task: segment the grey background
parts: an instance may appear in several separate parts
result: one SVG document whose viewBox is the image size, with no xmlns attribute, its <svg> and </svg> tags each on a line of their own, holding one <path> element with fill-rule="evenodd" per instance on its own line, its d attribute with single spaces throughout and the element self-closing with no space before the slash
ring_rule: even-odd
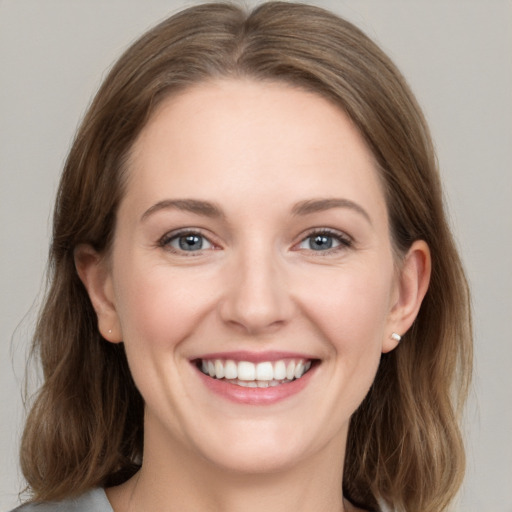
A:
<svg viewBox="0 0 512 512">
<path fill-rule="evenodd" d="M 313 2 L 333 10 L 358 24 L 388 52 L 405 74 L 425 111 L 435 139 L 452 222 L 472 286 L 475 317 L 476 351 L 475 379 L 466 422 L 469 467 L 466 482 L 455 510 L 512 512 L 512 269 L 512 2 L 504 0 L 329 0 Z M 34 317 L 34 303 L 42 284 L 47 250 L 51 208 L 60 170 L 78 122 L 109 65 L 136 36 L 170 13 L 197 2 L 177 0 L 0 0 L 0 411 L 0 510 L 15 506 L 22 481 L 17 464 L 18 441 L 23 415 L 21 391 L 27 347 Z"/>
</svg>

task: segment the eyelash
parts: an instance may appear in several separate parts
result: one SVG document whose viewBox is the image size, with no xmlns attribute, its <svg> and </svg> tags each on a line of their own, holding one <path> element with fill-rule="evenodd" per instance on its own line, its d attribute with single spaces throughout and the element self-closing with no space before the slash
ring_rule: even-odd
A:
<svg viewBox="0 0 512 512">
<path fill-rule="evenodd" d="M 207 241 L 215 249 L 215 244 L 199 230 L 195 229 L 185 229 L 180 230 L 165 234 L 158 242 L 158 246 L 165 249 L 172 253 L 185 256 L 196 256 L 201 254 L 205 250 L 210 250 L 210 248 L 205 249 L 201 249 L 197 251 L 189 251 L 177 249 L 170 245 L 172 241 L 177 240 L 182 237 L 191 236 L 195 236 L 199 237 L 203 240 Z"/>
<path fill-rule="evenodd" d="M 335 240 L 340 244 L 325 250 L 303 249 L 309 252 L 322 256 L 332 255 L 338 252 L 353 247 L 353 239 L 344 233 L 339 231 L 328 228 L 321 228 L 319 229 L 314 229 L 308 232 L 295 247 L 300 245 L 308 240 L 322 235 Z"/>
<path fill-rule="evenodd" d="M 172 253 L 187 257 L 200 255 L 206 250 L 215 249 L 216 245 L 206 236 L 200 230 L 194 229 L 183 229 L 178 231 L 165 234 L 157 243 L 158 246 L 167 250 Z M 301 250 L 299 246 L 307 241 L 315 237 L 324 236 L 335 240 L 340 245 L 323 250 L 318 250 L 303 248 L 303 250 L 323 256 L 331 255 L 345 249 L 352 247 L 353 241 L 351 237 L 339 231 L 327 228 L 315 229 L 307 233 L 298 243 L 294 245 L 293 250 Z M 186 236 L 197 236 L 212 246 L 205 249 L 202 248 L 196 251 L 189 251 L 175 248 L 170 245 L 173 241 Z"/>
</svg>

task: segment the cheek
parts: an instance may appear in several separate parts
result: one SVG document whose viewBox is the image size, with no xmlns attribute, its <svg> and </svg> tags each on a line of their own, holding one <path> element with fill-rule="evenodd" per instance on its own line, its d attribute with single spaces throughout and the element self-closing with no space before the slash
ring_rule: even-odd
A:
<svg viewBox="0 0 512 512">
<path fill-rule="evenodd" d="M 333 395 L 332 411 L 338 411 L 339 417 L 350 416 L 362 402 L 374 380 L 381 358 L 383 341 L 386 335 L 391 293 L 393 282 L 393 265 L 377 262 L 373 265 L 360 265 L 336 269 L 331 276 L 325 276 L 322 287 L 323 293 L 315 293 L 308 302 L 307 313 L 312 322 L 319 330 L 330 355 L 326 360 L 331 377 L 330 382 L 336 391 Z"/>
<path fill-rule="evenodd" d="M 149 408 L 165 415 L 165 404 L 173 404 L 172 408 L 177 408 L 174 393 L 169 393 L 169 389 L 182 390 L 176 394 L 183 394 L 183 364 L 186 342 L 195 332 L 211 305 L 211 299 L 205 286 L 196 281 L 192 283 L 179 272 L 173 271 L 167 266 L 159 264 L 152 265 L 146 261 L 117 266 L 118 276 L 115 293 L 118 298 L 117 307 L 126 352 L 130 370 L 137 386 Z"/>
<path fill-rule="evenodd" d="M 384 264 L 376 260 L 375 264 L 347 265 L 334 269 L 315 270 L 316 280 L 312 280 L 312 275 L 307 276 L 301 284 L 300 292 L 302 313 L 312 327 L 317 338 L 321 340 L 325 356 L 323 363 L 329 386 L 329 394 L 322 390 L 330 417 L 341 419 L 345 422 L 359 406 L 368 392 L 374 380 L 381 358 L 383 340 L 386 335 L 386 328 L 393 282 L 393 266 Z M 333 422 L 333 428 L 339 428 L 339 423 Z"/>
<path fill-rule="evenodd" d="M 392 271 L 381 265 L 373 267 L 348 269 L 339 268 L 324 276 L 321 283 L 317 278 L 315 287 L 316 291 L 307 301 L 306 307 L 315 324 L 322 330 L 325 338 L 329 340 L 336 351 L 345 354 L 357 354 L 372 346 L 377 347 L 379 354 L 382 341 L 385 334 L 386 323 L 390 309 L 390 302 L 392 282 Z"/>
<path fill-rule="evenodd" d="M 127 346 L 138 345 L 140 350 L 148 351 L 174 348 L 193 331 L 209 302 L 208 294 L 198 284 L 196 280 L 191 283 L 189 279 L 184 279 L 179 272 L 175 272 L 163 265 L 141 265 L 133 264 L 118 267 L 125 277 L 117 279 L 116 295 L 119 299 L 116 304 L 122 328 L 124 341 Z"/>
</svg>

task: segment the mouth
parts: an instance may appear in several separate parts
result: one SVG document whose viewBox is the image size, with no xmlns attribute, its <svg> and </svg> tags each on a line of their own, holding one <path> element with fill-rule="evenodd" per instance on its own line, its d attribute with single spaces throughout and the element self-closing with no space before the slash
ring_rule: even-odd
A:
<svg viewBox="0 0 512 512">
<path fill-rule="evenodd" d="M 244 360 L 239 360 L 216 358 L 201 358 L 194 361 L 195 365 L 201 373 L 213 379 L 237 386 L 248 388 L 266 388 L 279 386 L 289 384 L 300 379 L 310 371 L 318 360 L 299 358 L 286 358 L 273 361 L 265 361 L 255 362 Z"/>
</svg>

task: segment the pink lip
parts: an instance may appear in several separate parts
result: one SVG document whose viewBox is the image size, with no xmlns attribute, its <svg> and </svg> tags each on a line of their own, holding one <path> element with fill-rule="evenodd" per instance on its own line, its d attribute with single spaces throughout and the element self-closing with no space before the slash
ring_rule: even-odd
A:
<svg viewBox="0 0 512 512">
<path fill-rule="evenodd" d="M 255 405 L 270 405 L 292 396 L 298 393 L 306 387 L 317 369 L 315 364 L 311 369 L 300 378 L 274 387 L 260 388 L 252 388 L 239 386 L 223 379 L 218 379 L 212 378 L 204 374 L 197 368 L 197 373 L 202 381 L 209 390 L 218 395 L 233 402 L 240 404 Z M 231 356 L 226 359 L 232 359 Z M 220 359 L 221 357 L 215 357 Z M 268 359 L 263 360 L 268 361 Z"/>
<path fill-rule="evenodd" d="M 272 362 L 282 359 L 301 359 L 312 360 L 317 358 L 304 354 L 294 352 L 274 351 L 257 352 L 245 351 L 237 351 L 233 352 L 223 352 L 211 353 L 200 355 L 194 358 L 195 360 L 199 359 L 210 360 L 219 359 L 224 360 L 243 361 L 247 361 L 255 363 L 268 361 Z"/>
</svg>

